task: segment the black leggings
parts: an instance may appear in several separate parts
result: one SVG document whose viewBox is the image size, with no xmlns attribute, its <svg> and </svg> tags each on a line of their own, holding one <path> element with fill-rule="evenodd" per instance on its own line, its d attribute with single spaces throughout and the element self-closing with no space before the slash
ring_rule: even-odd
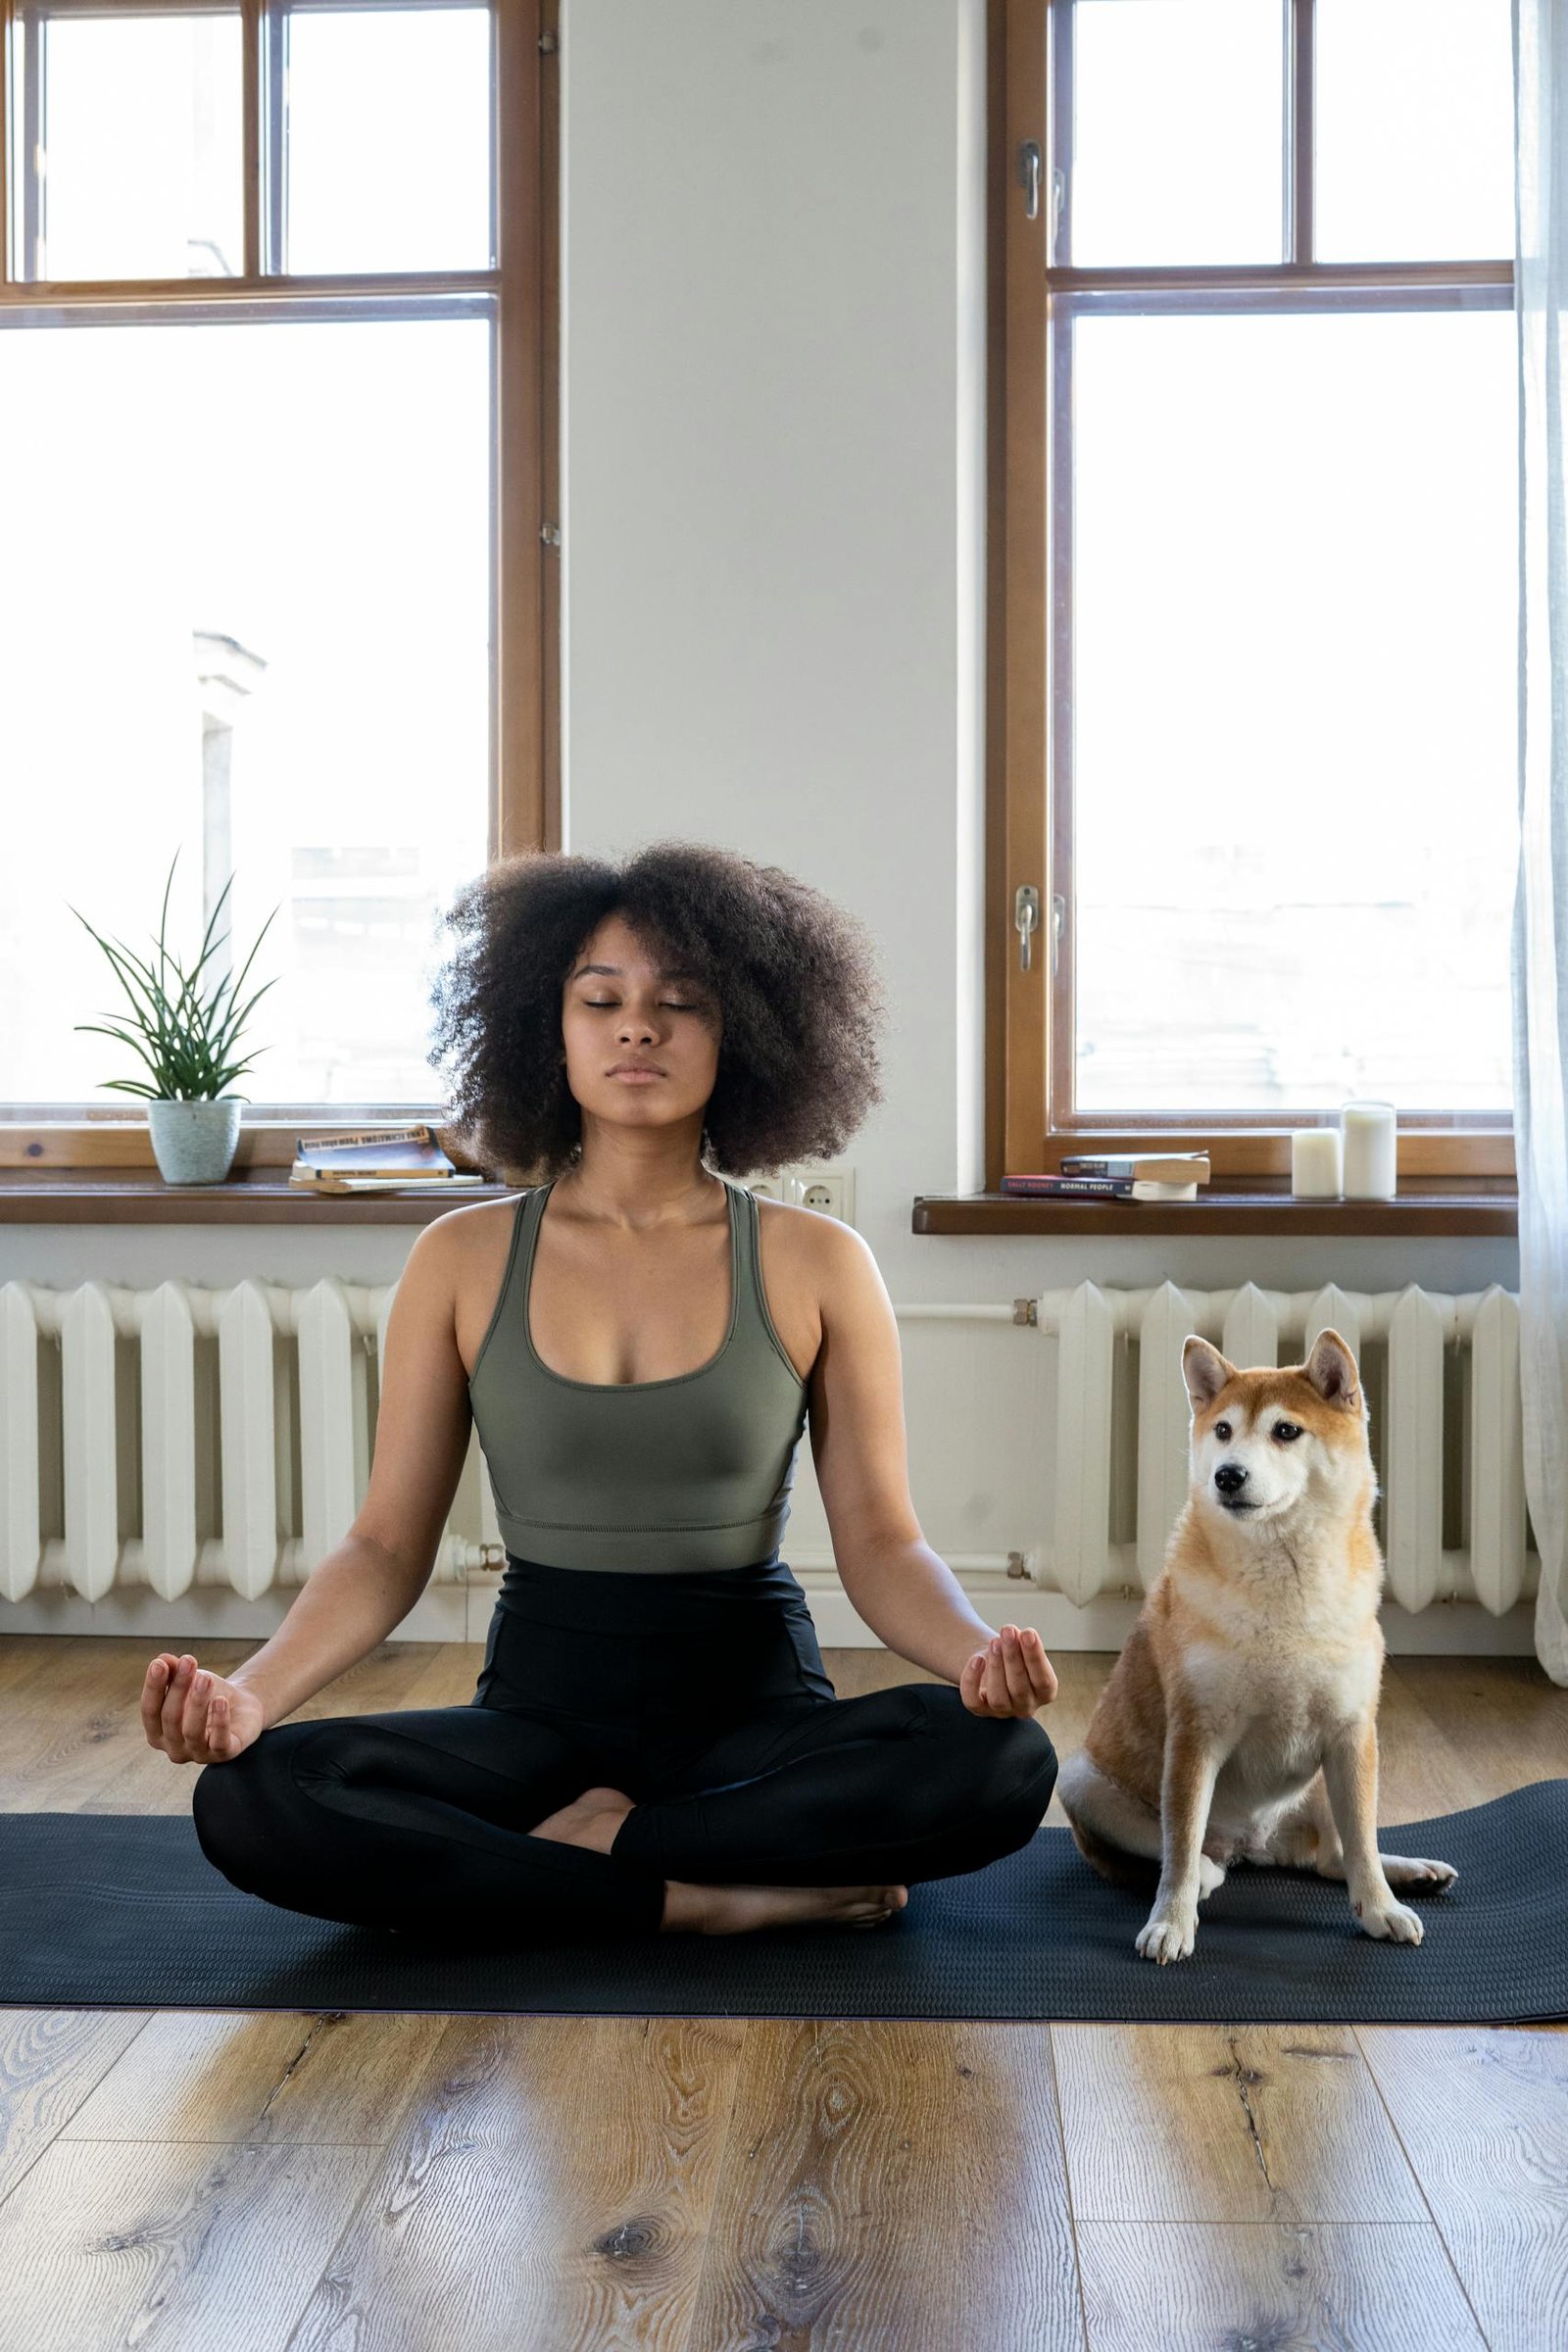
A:
<svg viewBox="0 0 1568 2352">
<path fill-rule="evenodd" d="M 345 1923 L 515 1943 L 560 1936 L 632 1936 L 660 1930 L 666 1880 L 784 1885 L 906 1884 L 970 1872 L 1027 1843 L 1040 1824 L 1057 1775 L 1055 1749 L 1038 1719 L 976 1717 L 950 1683 L 907 1683 L 841 1701 L 828 1681 L 803 1589 L 779 1557 L 735 1570 L 669 1574 L 571 1571 L 510 1556 L 474 1695 L 468 1704 L 278 1723 L 233 1759 L 206 1765 L 192 1787 L 192 1814 L 203 1854 L 234 1885 L 287 1909 Z M 599 1784 L 618 1788 L 635 1802 L 608 1854 L 528 1834 L 546 1816 Z"/>
</svg>

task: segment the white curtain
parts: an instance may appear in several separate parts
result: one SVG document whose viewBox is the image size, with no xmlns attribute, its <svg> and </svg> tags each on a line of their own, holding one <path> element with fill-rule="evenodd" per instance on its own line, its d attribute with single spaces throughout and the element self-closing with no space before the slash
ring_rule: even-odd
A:
<svg viewBox="0 0 1568 2352">
<path fill-rule="evenodd" d="M 1551 1681 L 1568 1687 L 1568 1107 L 1563 1061 L 1568 1049 L 1568 536 L 1565 532 L 1563 280 L 1568 267 L 1568 0 L 1512 0 L 1516 170 L 1515 273 L 1520 479 L 1519 604 L 1519 773 L 1520 854 L 1512 930 L 1514 1128 L 1518 1168 L 1522 1390 L 1526 1494 L 1542 1563 L 1535 1628 L 1537 1654 Z"/>
</svg>

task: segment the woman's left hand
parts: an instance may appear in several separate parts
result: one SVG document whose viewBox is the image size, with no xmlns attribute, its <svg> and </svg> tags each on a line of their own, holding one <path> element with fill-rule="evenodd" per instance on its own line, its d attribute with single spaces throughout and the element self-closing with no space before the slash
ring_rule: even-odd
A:
<svg viewBox="0 0 1568 2352">
<path fill-rule="evenodd" d="M 964 1664 L 958 1686 L 964 1706 L 980 1716 L 1028 1716 L 1056 1696 L 1058 1681 L 1037 1630 L 1005 1625 L 987 1646 L 976 1651 Z"/>
</svg>

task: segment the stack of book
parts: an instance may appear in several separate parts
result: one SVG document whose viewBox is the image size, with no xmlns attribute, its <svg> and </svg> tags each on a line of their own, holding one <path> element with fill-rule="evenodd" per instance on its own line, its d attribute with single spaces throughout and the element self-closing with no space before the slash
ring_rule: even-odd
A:
<svg viewBox="0 0 1568 2352">
<path fill-rule="evenodd" d="M 324 1195 L 430 1188 L 447 1192 L 485 1184 L 483 1174 L 460 1170 L 441 1147 L 431 1126 L 418 1123 L 404 1127 L 328 1133 L 311 1139 L 297 1138 L 296 1154 L 288 1185 Z"/>
<path fill-rule="evenodd" d="M 1102 1197 L 1148 1200 L 1176 1201 L 1197 1200 L 1199 1187 L 1209 1181 L 1210 1161 L 1205 1152 L 1066 1155 L 1061 1160 L 1060 1171 L 1004 1175 L 1001 1181 L 1002 1193 L 1035 1197 Z"/>
</svg>

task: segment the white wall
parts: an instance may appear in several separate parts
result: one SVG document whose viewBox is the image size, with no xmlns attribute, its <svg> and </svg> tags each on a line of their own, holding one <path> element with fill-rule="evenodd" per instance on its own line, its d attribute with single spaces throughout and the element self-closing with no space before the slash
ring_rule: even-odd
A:
<svg viewBox="0 0 1568 2352">
<path fill-rule="evenodd" d="M 886 1106 L 856 1143 L 859 1221 L 878 1249 L 905 1228 L 913 1185 L 980 1179 L 978 905 L 980 794 L 982 332 L 983 91 L 978 45 L 983 9 L 947 0 L 564 0 L 564 600 L 570 613 L 564 699 L 569 717 L 565 846 L 614 856 L 664 832 L 722 842 L 831 889 L 870 922 L 884 947 L 893 1003 Z"/>
</svg>

